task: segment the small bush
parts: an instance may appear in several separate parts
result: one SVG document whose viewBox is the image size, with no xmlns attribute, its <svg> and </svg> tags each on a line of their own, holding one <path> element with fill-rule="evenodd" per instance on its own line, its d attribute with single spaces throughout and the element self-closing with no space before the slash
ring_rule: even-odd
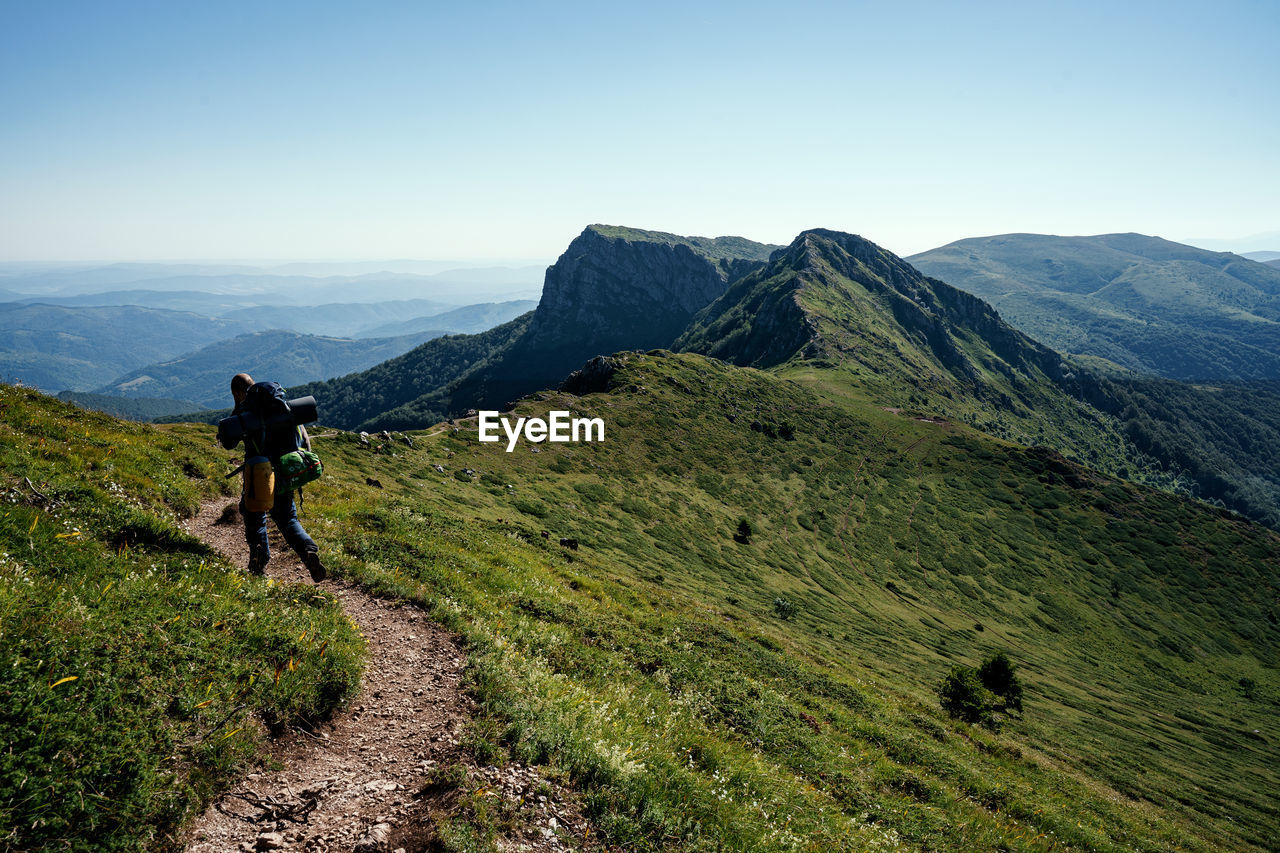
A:
<svg viewBox="0 0 1280 853">
<path fill-rule="evenodd" d="M 992 722 L 992 714 L 995 704 L 995 697 L 982 683 L 977 671 L 972 667 L 957 665 L 952 668 L 944 680 L 939 690 L 939 697 L 942 708 L 952 717 L 966 722 L 988 724 Z"/>
<path fill-rule="evenodd" d="M 940 704 L 951 717 L 968 722 L 993 725 L 997 722 L 996 713 L 1022 712 L 1023 686 L 1014 671 L 1015 667 L 1004 652 L 997 652 L 985 659 L 979 668 L 957 665 L 951 669 L 939 689 Z"/>
<path fill-rule="evenodd" d="M 521 499 L 517 499 L 513 501 L 513 507 L 520 512 L 539 518 L 545 518 L 548 514 L 547 508 L 542 504 L 536 501 Z"/>
<path fill-rule="evenodd" d="M 1014 673 L 1014 666 L 1003 651 L 999 651 L 984 661 L 978 672 L 983 685 L 995 695 L 1003 700 L 1002 710 L 1022 711 L 1023 686 Z"/>
</svg>

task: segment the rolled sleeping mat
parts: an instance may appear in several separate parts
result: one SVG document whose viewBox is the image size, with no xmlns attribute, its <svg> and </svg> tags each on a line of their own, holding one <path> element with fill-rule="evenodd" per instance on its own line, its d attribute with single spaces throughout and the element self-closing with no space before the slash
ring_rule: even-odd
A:
<svg viewBox="0 0 1280 853">
<path fill-rule="evenodd" d="M 294 425 L 302 425 L 312 423 L 318 420 L 318 408 L 314 396 L 309 395 L 288 401 Z"/>
<path fill-rule="evenodd" d="M 239 415 L 233 415 L 219 421 L 217 437 L 224 447 L 231 448 L 247 433 L 256 433 L 263 428 L 259 418 L 253 412 L 245 412 Z M 284 426 L 294 426 L 312 423 L 318 419 L 318 408 L 314 396 L 309 395 L 288 401 L 291 412 L 273 417 L 266 425 L 268 429 L 274 429 Z"/>
<path fill-rule="evenodd" d="M 218 424 L 217 439 L 227 449 L 233 448 L 249 430 L 257 431 L 259 425 L 257 417 L 249 412 L 242 415 L 234 415 L 220 420 Z"/>
</svg>

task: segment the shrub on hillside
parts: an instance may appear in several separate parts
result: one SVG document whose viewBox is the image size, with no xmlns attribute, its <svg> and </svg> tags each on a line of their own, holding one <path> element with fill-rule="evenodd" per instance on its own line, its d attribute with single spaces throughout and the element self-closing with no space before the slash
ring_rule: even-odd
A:
<svg viewBox="0 0 1280 853">
<path fill-rule="evenodd" d="M 991 723 L 995 701 L 994 695 L 984 687 L 975 668 L 967 666 L 957 665 L 952 667 L 939 689 L 939 697 L 942 708 L 952 717 L 970 723 Z"/>
<path fill-rule="evenodd" d="M 780 597 L 776 597 L 773 603 L 773 610 L 776 616 L 786 621 L 793 619 L 798 611 L 798 607 L 788 599 Z"/>
<path fill-rule="evenodd" d="M 1023 690 L 1022 684 L 1014 672 L 1014 666 L 1003 651 L 998 651 L 984 661 L 977 672 L 983 686 L 1004 702 L 1000 710 L 1012 710 L 1021 713 Z"/>
<path fill-rule="evenodd" d="M 971 723 L 997 724 L 997 713 L 1022 712 L 1023 686 L 1014 671 L 1015 667 L 1004 652 L 996 652 L 982 662 L 980 668 L 958 665 L 952 668 L 939 687 L 939 699 L 942 707 L 951 717 Z"/>
</svg>

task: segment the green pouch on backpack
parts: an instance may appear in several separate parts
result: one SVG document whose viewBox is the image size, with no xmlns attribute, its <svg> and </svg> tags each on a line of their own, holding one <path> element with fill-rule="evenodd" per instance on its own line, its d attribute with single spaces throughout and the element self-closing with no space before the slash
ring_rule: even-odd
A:
<svg viewBox="0 0 1280 853">
<path fill-rule="evenodd" d="M 279 458 L 276 468 L 275 494 L 281 494 L 294 491 L 307 484 L 316 480 L 322 475 L 323 467 L 318 455 L 308 449 L 300 449 L 283 455 Z"/>
</svg>

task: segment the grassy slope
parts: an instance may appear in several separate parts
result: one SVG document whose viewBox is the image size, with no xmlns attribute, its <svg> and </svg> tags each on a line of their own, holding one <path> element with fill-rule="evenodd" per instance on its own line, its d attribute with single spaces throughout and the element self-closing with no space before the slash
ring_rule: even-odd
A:
<svg viewBox="0 0 1280 853">
<path fill-rule="evenodd" d="M 323 714 L 356 685 L 362 664 L 362 642 L 334 599 L 305 586 L 269 585 L 222 561 L 176 525 L 225 487 L 225 462 L 212 449 L 207 428 L 146 428 L 75 408 L 28 390 L 0 385 L 0 661 L 0 850 L 124 850 L 168 848 L 182 822 L 253 752 L 258 730 L 249 713 L 279 722 Z M 49 500 L 35 497 L 24 478 Z"/>
<path fill-rule="evenodd" d="M 617 843 L 697 849 L 867 848 L 897 844 L 916 849 L 1266 849 L 1278 826 L 1275 721 L 1278 708 L 1275 534 L 1182 500 L 1094 475 L 1044 451 L 1012 447 L 961 427 L 918 421 L 842 396 L 825 403 L 795 383 L 691 356 L 631 356 L 613 393 L 521 403 L 519 413 L 566 407 L 604 417 L 611 431 L 604 446 L 521 448 L 513 455 L 461 433 L 440 435 L 399 456 L 368 456 L 348 442 L 334 447 L 341 466 L 379 475 L 391 494 L 354 486 L 324 510 L 344 551 L 339 566 L 391 591 L 423 599 L 473 643 L 472 681 L 489 714 L 473 734 L 473 746 L 490 761 L 505 751 L 559 765 L 582 783 L 599 826 Z M 973 662 L 1001 647 L 1019 663 L 1029 691 L 1028 714 L 997 735 L 943 719 L 932 692 L 952 662 Z M 757 530 L 749 545 L 731 539 L 742 516 Z M 776 597 L 799 607 L 794 621 L 774 616 Z M 553 544 L 560 535 L 577 538 L 583 549 L 573 554 Z"/>
<path fill-rule="evenodd" d="M 320 440 L 329 473 L 308 498 L 309 525 L 333 555 L 333 567 L 386 592 L 420 599 L 472 644 L 471 685 L 485 708 L 468 741 L 485 762 L 509 754 L 557 766 L 585 790 L 588 809 L 609 839 L 635 847 L 701 849 L 1265 849 L 1277 826 L 1274 721 L 1278 710 L 1275 535 L 1176 499 L 1086 473 L 1045 452 L 1011 447 L 963 428 L 919 421 L 837 393 L 825 402 L 794 382 L 692 356 L 631 356 L 612 393 L 523 403 L 521 412 L 567 407 L 606 418 L 607 445 L 521 447 L 515 454 L 452 432 L 371 454 L 350 440 Z M 314 692 L 315 669 L 351 647 L 350 626 L 314 596 L 304 603 L 220 567 L 172 528 L 162 494 L 181 515 L 212 489 L 208 428 L 145 429 L 62 407 L 24 391 L 9 391 L 1 443 L 9 483 L 19 467 L 67 502 L 57 525 L 19 504 L 5 518 L 4 631 L 27 668 L 4 666 L 10 697 L 44 730 L 0 770 L 6 808 L 64 801 L 128 764 L 171 795 L 131 782 L 135 797 L 75 818 L 77 827 L 114 828 L 120 843 L 170 830 L 198 792 L 247 747 L 237 737 L 199 742 L 175 782 L 162 762 L 172 744 L 198 742 L 256 670 L 254 703 L 286 713 L 330 701 L 339 690 Z M 932 693 L 947 666 L 1006 648 L 1028 684 L 1028 714 L 998 734 L 945 720 Z M 489 798 L 474 790 L 467 825 L 443 834 L 463 849 L 489 829 Z M 278 696 L 262 648 L 300 660 L 299 678 Z M 22 768 L 52 786 L 42 800 L 15 796 Z M 144 531 L 157 544 L 113 554 L 121 530 Z M 74 754 L 82 766 L 52 777 L 43 766 Z M 749 545 L 731 539 L 741 517 L 757 531 Z M 776 597 L 798 606 L 794 621 L 773 615 Z M 115 655 L 122 631 L 147 654 Z M 109 497 L 107 477 L 142 507 Z M 57 535 L 79 527 L 108 543 Z M 575 554 L 553 544 L 562 535 L 583 543 Z M 328 657 L 315 660 L 317 638 L 331 638 Z M 73 670 L 85 677 L 50 689 L 47 685 Z M 72 830 L 44 824 L 47 839 Z M 388 490 L 362 485 L 371 474 Z"/>
<path fill-rule="evenodd" d="M 1118 234 L 1081 237 L 1013 234 L 963 240 L 908 259 L 927 273 L 977 294 L 994 305 L 1011 323 L 1060 351 L 1101 356 L 1127 367 L 1175 379 L 1274 379 L 1280 376 L 1280 276 L 1264 265 L 1227 253 L 1211 252 L 1143 235 Z"/>
<path fill-rule="evenodd" d="M 1126 376 L 1081 360 L 1065 360 L 1007 326 L 985 305 L 941 282 L 926 279 L 887 252 L 844 235 L 810 231 L 806 247 L 798 242 L 767 268 L 734 284 L 723 298 L 704 312 L 675 346 L 757 366 L 768 366 L 839 396 L 851 392 L 884 405 L 967 423 L 992 435 L 1024 444 L 1052 446 L 1072 459 L 1123 478 L 1224 505 L 1254 520 L 1280 529 L 1280 470 L 1277 466 L 1277 410 L 1274 390 L 1265 383 L 1239 384 L 1215 391 L 1150 377 Z"/>
</svg>

